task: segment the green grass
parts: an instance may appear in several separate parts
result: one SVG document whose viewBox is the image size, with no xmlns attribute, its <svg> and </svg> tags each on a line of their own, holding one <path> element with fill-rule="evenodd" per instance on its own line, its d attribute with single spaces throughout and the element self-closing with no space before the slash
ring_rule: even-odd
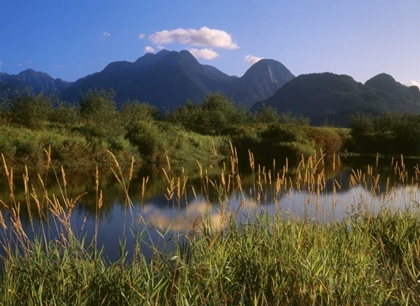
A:
<svg viewBox="0 0 420 306">
<path fill-rule="evenodd" d="M 34 205 L 44 213 L 45 205 L 51 215 L 49 224 L 60 230 L 53 240 L 47 227 L 33 240 L 27 239 L 20 221 L 19 206 L 12 194 L 1 202 L 9 208 L 11 224 L 7 227 L 0 217 L 2 244 L 6 251 L 2 261 L 4 268 L 0 275 L 0 305 L 276 305 L 418 305 L 420 301 L 420 212 L 414 205 L 404 211 L 383 210 L 378 214 L 358 210 L 349 212 L 344 221 L 327 223 L 285 216 L 281 211 L 271 215 L 260 205 L 257 210 L 244 205 L 232 212 L 225 201 L 221 200 L 220 223 L 216 227 L 210 218 L 203 215 L 203 222 L 193 222 L 191 231 L 175 239 L 175 251 L 163 253 L 149 243 L 154 255 L 146 259 L 141 251 L 149 232 L 139 229 L 133 224 L 133 236 L 137 242 L 133 258 L 127 258 L 123 240 L 120 245 L 121 258 L 115 262 L 108 262 L 96 246 L 95 239 L 90 242 L 78 237 L 71 223 L 71 215 L 77 201 L 66 196 L 66 190 L 58 197 L 52 196 L 47 187 L 38 195 L 28 193 L 26 205 Z M 218 191 L 222 200 L 233 185 L 242 190 L 235 153 L 231 157 L 231 171 L 224 169 L 217 180 L 203 175 L 204 190 L 209 193 Z M 301 165 L 301 170 L 316 179 L 302 179 L 300 189 L 315 193 L 319 192 L 318 184 L 322 184 L 322 157 Z M 131 206 L 128 192 L 131 176 L 123 174 L 118 161 L 111 155 L 115 163 L 113 170 L 127 196 L 126 201 L 127 208 Z M 173 197 L 182 197 L 184 190 L 176 191 L 177 174 L 171 170 L 169 164 L 165 171 L 169 192 L 174 191 Z M 280 186 L 280 192 L 285 192 L 297 184 L 283 185 L 290 180 L 285 169 L 282 176 L 273 177 L 274 186 Z M 96 175 L 97 217 L 103 205 L 99 180 Z M 5 174 L 13 188 L 13 179 L 10 169 L 5 165 Z M 267 183 L 261 181 L 258 174 L 255 185 L 262 186 Z M 163 238 L 170 228 L 163 232 L 155 229 Z M 418 189 L 418 178 L 412 181 Z M 245 217 L 239 221 L 238 214 Z M 353 177 L 354 184 L 360 183 Z"/>
<path fill-rule="evenodd" d="M 420 224 L 418 215 L 407 213 L 392 214 L 388 213 L 378 217 L 362 216 L 363 221 L 349 220 L 345 222 L 325 225 L 307 223 L 297 220 L 285 220 L 281 217 L 263 214 L 250 224 L 234 224 L 234 220 L 229 220 L 231 226 L 226 230 L 219 232 L 206 232 L 201 236 L 188 238 L 187 247 L 181 243 L 173 254 L 157 255 L 149 262 L 141 255 L 131 263 L 124 263 L 124 257 L 119 261 L 108 265 L 100 255 L 96 260 L 82 249 L 79 241 L 57 242 L 49 244 L 47 253 L 39 241 L 28 246 L 24 257 L 14 254 L 5 260 L 6 268 L 0 279 L 1 294 L 0 301 L 6 305 L 32 304 L 37 305 L 117 305 L 157 304 L 162 305 L 358 305 L 362 303 L 368 305 L 416 305 L 420 300 Z"/>
<path fill-rule="evenodd" d="M 83 125 L 75 125 L 70 129 L 60 125 L 40 130 L 33 130 L 22 127 L 0 125 L 0 151 L 7 159 L 10 164 L 22 169 L 27 165 L 32 169 L 41 169 L 46 167 L 45 149 L 51 148 L 51 157 L 56 163 L 69 168 L 93 168 L 97 165 L 108 166 L 112 164 L 112 160 L 104 150 L 111 150 L 121 162 L 129 165 L 133 156 L 137 164 L 144 165 L 150 163 L 162 163 L 168 155 L 174 162 L 183 163 L 194 163 L 197 159 L 206 164 L 215 163 L 228 156 L 229 141 L 228 137 L 202 135 L 192 132 L 188 132 L 177 126 L 163 123 L 159 125 L 151 122 L 154 128 L 153 132 L 148 135 L 141 131 L 136 131 L 137 137 L 142 137 L 134 145 L 122 135 L 113 137 L 109 136 L 91 136 Z M 153 148 L 151 152 L 143 152 L 147 142 Z"/>
<path fill-rule="evenodd" d="M 59 164 L 69 167 L 91 167 L 100 163 L 104 164 L 112 162 L 108 155 L 104 153 L 104 149 L 111 149 L 111 145 L 108 143 L 99 139 L 90 139 L 76 132 L 73 132 L 63 127 L 57 127 L 38 131 L 25 128 L 4 125 L 0 127 L 0 152 L 5 155 L 8 161 L 21 168 L 25 165 L 29 165 L 31 168 L 40 169 L 46 166 L 46 161 L 44 149 L 51 148 L 51 157 Z M 130 148 L 128 141 L 121 139 L 125 147 L 125 154 L 131 154 L 135 153 L 134 148 Z"/>
</svg>

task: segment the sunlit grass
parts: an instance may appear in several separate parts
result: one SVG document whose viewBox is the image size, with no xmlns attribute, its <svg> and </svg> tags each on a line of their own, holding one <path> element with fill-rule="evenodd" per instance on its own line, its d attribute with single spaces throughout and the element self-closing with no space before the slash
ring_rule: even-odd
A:
<svg viewBox="0 0 420 306">
<path fill-rule="evenodd" d="M 221 166 L 219 175 L 209 175 L 209 170 L 197 161 L 197 171 L 201 181 L 200 191 L 207 207 L 216 199 L 219 212 L 215 217 L 205 209 L 200 215 L 192 217 L 184 231 L 170 240 L 176 247 L 167 253 L 149 241 L 150 228 L 166 241 L 177 224 L 173 222 L 161 227 L 150 224 L 140 215 L 135 214 L 129 193 L 133 174 L 133 163 L 126 174 L 113 154 L 107 153 L 114 162 L 112 171 L 125 196 L 125 222 L 132 224 L 130 233 L 123 232 L 120 244 L 120 259 L 110 263 L 97 245 L 98 225 L 91 241 L 79 236 L 72 223 L 72 213 L 83 193 L 68 197 L 66 173 L 61 169 L 55 169 L 47 149 L 47 168 L 55 173 L 61 191 L 56 194 L 49 192 L 48 184 L 42 176 L 37 176 L 42 188 L 41 192 L 33 190 L 27 171 L 23 178 L 25 185 L 25 202 L 17 202 L 14 196 L 14 173 L 3 157 L 3 168 L 8 181 L 9 197 L 0 201 L 9 214 L 0 214 L 1 240 L 4 251 L 0 281 L 0 304 L 9 305 L 295 305 L 416 305 L 420 303 L 420 219 L 418 199 L 414 197 L 404 210 L 395 210 L 392 206 L 397 184 L 413 189 L 418 189 L 418 166 L 410 176 L 403 159 L 393 161 L 393 177 L 381 186 L 375 165 L 367 165 L 365 170 L 353 169 L 348 180 L 351 187 L 360 186 L 390 205 L 382 207 L 380 211 L 371 211 L 361 197 L 357 208 L 350 206 L 345 219 L 327 222 L 286 214 L 281 208 L 282 197 L 290 196 L 291 192 L 305 193 L 313 196 L 315 209 L 322 211 L 318 201 L 328 192 L 337 193 L 343 186 L 333 177 L 333 185 L 327 186 L 328 167 L 333 173 L 340 165 L 340 159 L 334 155 L 327 167 L 323 152 L 316 152 L 309 158 L 302 158 L 297 167 L 292 170 L 287 162 L 279 167 L 274 160 L 270 169 L 255 164 L 253 154 L 249 151 L 249 165 L 240 165 L 235 148 L 231 147 L 230 163 Z M 162 169 L 168 203 L 189 206 L 187 195 L 189 175 L 183 169 L 175 172 L 168 158 Z M 34 231 L 31 239 L 22 225 L 20 211 L 25 205 L 35 207 L 39 216 L 44 220 L 41 231 Z M 95 175 L 96 217 L 97 223 L 104 200 L 100 182 L 101 178 L 98 170 Z M 250 167 L 254 180 L 250 190 L 245 190 L 239 171 L 240 167 Z M 124 241 L 129 234 L 136 242 L 132 255 L 128 258 Z M 279 208 L 269 212 L 262 203 L 272 201 Z M 238 206 L 231 206 L 232 194 L 240 201 Z M 152 256 L 147 258 L 143 253 L 145 246 L 151 250 Z M 147 193 L 147 178 L 142 183 L 142 194 Z"/>
</svg>

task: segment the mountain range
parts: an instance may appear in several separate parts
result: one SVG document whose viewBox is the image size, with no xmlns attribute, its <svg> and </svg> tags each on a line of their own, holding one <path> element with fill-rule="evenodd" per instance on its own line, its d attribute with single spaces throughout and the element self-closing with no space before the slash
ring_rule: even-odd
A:
<svg viewBox="0 0 420 306">
<path fill-rule="evenodd" d="M 77 101 L 80 92 L 85 92 L 90 89 L 113 88 L 116 94 L 116 101 L 120 103 L 135 98 L 143 102 L 148 102 L 158 107 L 171 109 L 184 104 L 188 99 L 198 103 L 209 93 L 219 91 L 223 92 L 237 103 L 249 108 L 256 102 L 268 98 L 283 85 L 295 77 L 283 64 L 273 60 L 262 60 L 253 65 L 242 77 L 230 76 L 212 66 L 200 64 L 189 51 L 169 51 L 164 49 L 156 54 L 148 53 L 134 62 L 113 62 L 100 72 L 90 75 L 78 80 L 63 92 L 62 96 L 64 100 Z"/>
<path fill-rule="evenodd" d="M 38 72 L 31 69 L 28 69 L 23 71 L 16 75 L 10 75 L 6 73 L 0 73 L 0 92 L 15 91 L 24 91 L 27 87 L 31 87 L 33 92 L 37 94 L 43 92 L 47 94 L 51 94 L 60 95 L 71 85 L 71 82 L 67 82 L 60 79 L 54 79 L 46 73 L 42 72 Z"/>
<path fill-rule="evenodd" d="M 272 106 L 280 113 L 289 112 L 295 115 L 302 115 L 310 118 L 312 124 L 317 125 L 325 123 L 342 126 L 346 126 L 351 116 L 357 113 L 368 113 L 374 116 L 379 115 L 386 111 L 404 113 L 420 113 L 420 89 L 416 86 L 407 87 L 398 82 L 390 75 L 382 73 L 373 77 L 363 84 L 355 81 L 352 77 L 345 75 L 339 75 L 331 73 L 315 73 L 311 74 L 300 75 L 286 84 L 273 95 L 267 99 L 254 104 L 252 110 L 257 110 L 263 106 Z"/>
<path fill-rule="evenodd" d="M 133 62 L 124 61 L 112 62 L 101 71 L 86 76 L 72 83 L 58 79 L 54 79 L 47 74 L 29 69 L 15 75 L 0 73 L 0 94 L 15 91 L 21 91 L 29 85 L 35 94 L 41 92 L 59 95 L 64 101 L 77 102 L 80 94 L 93 89 L 113 89 L 116 95 L 115 99 L 118 105 L 133 98 L 154 105 L 161 109 L 173 109 L 189 100 L 200 102 L 210 93 L 220 91 L 239 105 L 243 105 L 252 110 L 257 110 L 264 105 L 274 107 L 279 113 L 286 112 L 309 117 L 312 124 L 320 125 L 326 122 L 337 125 L 345 126 L 353 113 L 362 112 L 378 115 L 386 111 L 420 113 L 420 92 L 417 86 L 408 87 L 399 83 L 390 75 L 383 73 L 375 76 L 363 84 L 355 81 L 351 76 L 328 73 L 317 73 L 300 75 L 296 77 L 280 62 L 269 59 L 262 59 L 250 67 L 242 77 L 230 76 L 212 66 L 200 64 L 189 51 L 169 51 L 164 49 L 155 54 L 148 53 Z"/>
<path fill-rule="evenodd" d="M 276 90 L 295 77 L 284 65 L 275 60 L 263 59 L 253 65 L 242 77 L 230 76 L 222 72 L 213 66 L 200 64 L 192 54 L 185 50 L 178 52 L 163 49 L 156 54 L 148 53 L 133 62 L 124 61 L 112 62 L 101 71 L 84 77 L 73 83 L 65 82 L 59 79 L 55 80 L 45 73 L 26 70 L 17 75 L 0 74 L 0 88 L 15 89 L 21 90 L 27 86 L 31 87 L 36 94 L 42 91 L 47 94 L 60 94 L 63 100 L 71 102 L 78 102 L 80 94 L 92 89 L 113 89 L 116 95 L 115 100 L 120 104 L 131 99 L 135 99 L 152 104 L 160 108 L 172 109 L 183 104 L 188 100 L 200 103 L 207 94 L 219 91 L 223 92 L 237 103 L 249 108 L 256 102 L 267 98 L 274 94 Z"/>
</svg>

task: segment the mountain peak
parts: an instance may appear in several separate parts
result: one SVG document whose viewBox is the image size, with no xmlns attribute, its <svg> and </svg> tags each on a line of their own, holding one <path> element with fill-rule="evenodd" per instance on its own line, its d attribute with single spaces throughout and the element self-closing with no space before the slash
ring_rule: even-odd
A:
<svg viewBox="0 0 420 306">
<path fill-rule="evenodd" d="M 403 85 L 399 83 L 390 75 L 385 73 L 381 73 L 373 77 L 365 82 L 365 85 L 375 89 L 382 90 L 386 92 L 400 91 Z"/>
<path fill-rule="evenodd" d="M 32 91 L 36 94 L 43 92 L 46 94 L 61 94 L 71 83 L 64 81 L 60 79 L 54 79 L 48 74 L 44 72 L 36 71 L 32 69 L 27 69 L 22 71 L 16 75 L 4 75 L 2 78 L 2 82 L 12 86 L 18 90 L 21 91 L 25 90 L 28 87 L 32 88 Z"/>
<path fill-rule="evenodd" d="M 161 49 L 160 51 L 156 53 L 156 55 L 163 56 L 164 56 L 171 52 L 172 51 L 170 51 L 166 49 Z"/>
<path fill-rule="evenodd" d="M 41 77 L 53 79 L 49 74 L 44 72 L 38 71 L 36 71 L 32 69 L 27 69 L 22 71 L 17 75 L 20 77 L 24 77 L 22 78 L 29 77 Z"/>
<path fill-rule="evenodd" d="M 27 69 L 23 71 L 22 71 L 17 75 L 19 78 L 26 79 L 28 78 L 39 79 L 39 81 L 43 82 L 48 81 L 48 82 L 54 80 L 49 74 L 44 72 L 38 71 L 36 71 L 32 69 Z"/>
<path fill-rule="evenodd" d="M 269 59 L 262 59 L 251 66 L 245 73 L 243 77 L 245 79 L 263 79 L 267 82 L 278 84 L 279 83 L 283 83 L 279 86 L 281 86 L 287 82 L 294 78 L 294 75 L 281 63 L 275 60 Z M 281 76 L 281 78 L 278 77 Z"/>
<path fill-rule="evenodd" d="M 151 53 L 147 53 L 139 58 L 133 63 L 137 65 L 151 64 L 155 64 L 168 54 L 171 52 L 165 49 L 163 49 L 156 53 L 157 54 Z"/>
<path fill-rule="evenodd" d="M 19 73 L 18 75 L 29 74 L 34 74 L 38 73 L 34 70 L 30 68 L 25 70 L 24 70 Z"/>
<path fill-rule="evenodd" d="M 175 65 L 179 65 L 187 67 L 197 66 L 201 64 L 197 61 L 197 60 L 189 51 L 183 50 L 181 51 L 171 51 L 164 56 L 161 60 L 160 63 L 164 64 Z"/>
<path fill-rule="evenodd" d="M 367 81 L 365 82 L 365 86 L 366 85 L 370 86 L 369 83 L 379 83 L 377 82 L 386 83 L 394 83 L 397 81 L 390 75 L 385 73 L 381 73 L 373 77 Z"/>
<path fill-rule="evenodd" d="M 418 89 L 408 87 L 398 82 L 391 76 L 385 73 L 381 73 L 366 81 L 365 85 L 385 93 L 388 99 L 393 100 L 393 103 L 397 103 L 401 104 L 405 102 L 410 101 L 408 107 L 412 105 L 420 105 L 420 93 Z"/>
<path fill-rule="evenodd" d="M 265 100 L 269 97 L 285 84 L 295 77 L 284 65 L 277 61 L 269 59 L 262 59 L 251 66 L 242 77 L 236 80 L 228 93 L 236 98 L 237 102 L 246 106 L 250 107 L 257 101 Z"/>
</svg>

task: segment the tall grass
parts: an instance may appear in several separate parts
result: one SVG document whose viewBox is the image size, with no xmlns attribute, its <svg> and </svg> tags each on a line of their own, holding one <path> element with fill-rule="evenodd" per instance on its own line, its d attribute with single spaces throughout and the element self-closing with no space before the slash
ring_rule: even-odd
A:
<svg viewBox="0 0 420 306">
<path fill-rule="evenodd" d="M 8 212 L 9 218 L 0 213 L 1 241 L 4 251 L 1 260 L 3 267 L 0 276 L 0 304 L 5 305 L 418 305 L 420 301 L 420 220 L 418 199 L 412 199 L 412 207 L 402 211 L 383 208 L 379 213 L 373 213 L 361 197 L 360 206 L 367 209 L 349 210 L 346 218 L 341 221 L 322 222 L 286 215 L 279 209 L 271 214 L 262 204 L 270 195 L 273 202 L 278 202 L 293 191 L 311 194 L 317 198 L 329 191 L 336 192 L 343 186 L 335 179 L 331 190 L 327 190 L 326 175 L 327 163 L 322 152 L 301 160 L 297 168 L 292 171 L 287 163 L 280 167 L 274 162 L 271 170 L 255 164 L 253 153 L 249 151 L 249 165 L 254 175 L 253 187 L 248 192 L 242 183 L 236 150 L 231 146 L 230 164 L 222 167 L 218 176 L 212 178 L 200 161 L 197 168 L 201 181 L 201 190 L 207 199 L 216 196 L 220 204 L 217 222 L 207 213 L 190 221 L 190 229 L 181 235 L 173 238 L 175 249 L 166 253 L 150 242 L 147 222 L 141 215 L 135 215 L 129 194 L 133 164 L 125 174 L 116 157 L 108 152 L 114 163 L 112 170 L 125 195 L 125 218 L 132 226 L 132 233 L 123 232 L 120 244 L 120 259 L 110 263 L 97 245 L 98 226 L 92 241 L 80 236 L 72 222 L 72 214 L 83 192 L 73 198 L 68 196 L 66 174 L 62 169 L 55 169 L 47 150 L 47 168 L 55 173 L 61 188 L 60 194 L 50 194 L 45 177 L 37 176 L 44 189 L 39 193 L 32 188 L 28 173 L 24 174 L 26 203 L 16 201 L 14 195 L 14 173 L 3 156 L 3 166 L 9 187 L 9 197 L 0 201 Z M 390 180 L 386 188 L 380 188 L 379 180 L 374 167 L 369 165 L 366 172 L 355 168 L 350 175 L 349 181 L 352 186 L 360 185 L 389 202 L 397 186 Z M 165 196 L 169 202 L 180 203 L 187 200 L 188 173 L 173 171 L 169 158 L 162 171 L 167 185 Z M 32 225 L 32 232 L 24 231 L 19 212 L 25 206 L 35 205 L 38 213 L 44 220 L 40 231 Z M 418 188 L 418 166 L 410 179 L 402 157 L 398 164 L 394 163 L 395 176 L 399 184 Z M 97 223 L 103 201 L 98 170 L 95 179 Z M 131 233 L 136 242 L 132 258 L 127 256 L 125 237 Z M 164 240 L 171 232 L 170 226 L 163 229 L 153 228 Z M 240 199 L 239 207 L 233 208 L 230 204 L 232 192 Z M 152 257 L 146 257 L 143 252 L 146 240 L 152 253 Z M 333 170 L 340 165 L 340 160 L 334 157 L 331 166 Z M 142 193 L 147 193 L 147 178 L 143 182 Z"/>
</svg>

